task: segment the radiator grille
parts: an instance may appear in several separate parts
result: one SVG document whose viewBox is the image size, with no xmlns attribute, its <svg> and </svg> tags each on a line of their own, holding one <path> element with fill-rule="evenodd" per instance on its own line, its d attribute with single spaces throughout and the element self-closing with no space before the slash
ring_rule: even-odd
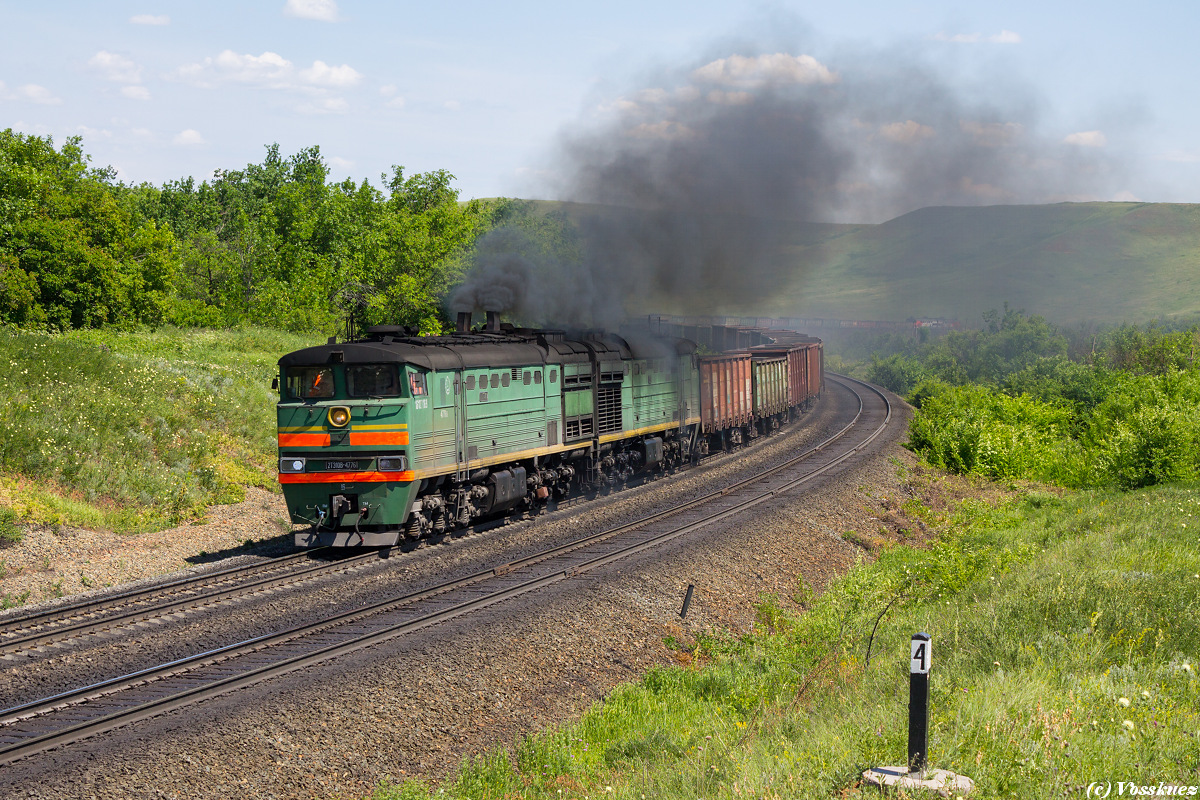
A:
<svg viewBox="0 0 1200 800">
<path fill-rule="evenodd" d="M 621 397 L 621 389 L 619 385 L 601 385 L 597 392 L 597 415 L 601 434 L 616 432 L 622 430 Z"/>
<path fill-rule="evenodd" d="M 583 418 L 566 421 L 564 430 L 565 432 L 564 441 L 581 438 L 590 437 L 593 433 L 593 422 L 590 417 Z"/>
</svg>

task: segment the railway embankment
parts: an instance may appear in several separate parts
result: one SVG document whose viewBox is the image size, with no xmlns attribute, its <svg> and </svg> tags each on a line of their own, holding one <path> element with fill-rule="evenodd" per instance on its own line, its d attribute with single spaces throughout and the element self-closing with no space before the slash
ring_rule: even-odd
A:
<svg viewBox="0 0 1200 800">
<path fill-rule="evenodd" d="M 1132 491 L 1049 492 L 1035 486 L 986 487 L 934 511 L 923 492 L 906 500 L 909 510 L 928 521 L 931 537 L 919 545 L 879 541 L 876 556 L 829 582 L 818 596 L 803 587 L 789 598 L 760 594 L 752 626 L 671 640 L 682 664 L 656 668 L 615 690 L 573 722 L 476 759 L 438 787 L 412 782 L 376 790 L 376 799 L 433 797 L 443 789 L 452 796 L 562 796 L 669 797 L 867 797 L 879 791 L 860 780 L 867 768 L 902 763 L 906 752 L 910 636 L 923 631 L 932 637 L 930 765 L 973 778 L 977 797 L 1194 796 L 1200 783 L 1200 521 L 1200 485 L 1192 482 Z M 934 485 L 956 482 L 924 472 Z"/>
<path fill-rule="evenodd" d="M 897 466 L 911 460 L 898 445 L 904 430 L 903 414 L 868 454 L 828 476 L 819 488 L 647 558 L 616 564 L 607 575 L 580 580 L 552 596 L 501 604 L 485 620 L 439 626 L 395 649 L 384 648 L 306 671 L 303 677 L 190 708 L 184 725 L 171 716 L 108 734 L 54 755 L 55 768 L 48 773 L 31 759 L 6 766 L 6 793 L 18 796 L 157 796 L 223 796 L 236 784 L 246 796 L 320 796 L 367 792 L 381 780 L 416 774 L 436 778 L 452 772 L 462 758 L 572 718 L 594 701 L 655 665 L 676 663 L 687 654 L 664 643 L 722 630 L 750 630 L 762 593 L 791 597 L 800 573 L 809 585 L 819 588 L 889 536 L 917 535 L 921 526 L 903 511 L 907 481 Z M 483 551 L 505 552 L 550 535 L 575 536 L 734 480 L 830 434 L 833 404 L 816 409 L 808 425 L 764 441 L 735 457 L 721 455 L 695 471 L 539 520 L 422 551 L 425 562 L 445 571 L 460 569 L 465 558 L 489 558 Z M 688 582 L 698 586 L 687 620 L 679 621 L 679 605 Z M 419 578 L 415 560 L 409 578 Z"/>
</svg>

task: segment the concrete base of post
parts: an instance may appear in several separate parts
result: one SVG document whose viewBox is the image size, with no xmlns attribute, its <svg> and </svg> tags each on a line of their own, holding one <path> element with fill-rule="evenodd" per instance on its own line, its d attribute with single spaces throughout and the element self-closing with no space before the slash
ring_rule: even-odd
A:
<svg viewBox="0 0 1200 800">
<path fill-rule="evenodd" d="M 944 797 L 956 797 L 967 794 L 973 790 L 975 785 L 972 779 L 945 770 L 935 769 L 927 769 L 922 773 L 909 773 L 904 765 L 896 767 L 877 767 L 863 772 L 863 778 L 866 783 L 879 786 L 882 793 L 884 787 L 900 789 L 914 789 L 932 791 Z"/>
</svg>

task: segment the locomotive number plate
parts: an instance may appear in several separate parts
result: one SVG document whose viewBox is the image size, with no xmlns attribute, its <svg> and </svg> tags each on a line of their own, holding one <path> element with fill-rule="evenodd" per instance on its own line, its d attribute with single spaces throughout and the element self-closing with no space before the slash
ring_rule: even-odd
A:
<svg viewBox="0 0 1200 800">
<path fill-rule="evenodd" d="M 330 471 L 358 471 L 362 462 L 358 461 L 326 461 L 324 464 L 324 469 Z"/>
</svg>

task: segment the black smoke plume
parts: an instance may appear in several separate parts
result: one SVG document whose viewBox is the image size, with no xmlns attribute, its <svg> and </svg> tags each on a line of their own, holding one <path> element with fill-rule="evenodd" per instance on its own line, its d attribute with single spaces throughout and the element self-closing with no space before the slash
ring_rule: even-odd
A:
<svg viewBox="0 0 1200 800">
<path fill-rule="evenodd" d="M 978 80 L 966 88 L 918 57 L 896 51 L 848 52 L 818 60 L 804 50 L 742 49 L 656 73 L 652 83 L 608 103 L 605 119 L 564 134 L 555 172 L 562 180 L 547 193 L 602 207 L 577 221 L 584 255 L 580 262 L 549 271 L 555 286 L 536 285 L 536 297 L 516 299 L 500 309 L 609 325 L 620 319 L 629 298 L 670 297 L 678 310 L 700 302 L 711 312 L 714 298 L 726 308 L 746 307 L 806 266 L 802 258 L 784 248 L 806 224 L 817 222 L 880 222 L 924 206 L 1035 203 L 1072 199 L 1109 199 L 1122 175 L 1121 164 L 1106 154 L 1100 132 L 1044 132 L 1036 91 L 999 78 Z M 488 252 L 470 281 L 497 280 L 506 294 L 517 284 L 496 253 Z M 475 284 L 469 295 L 492 297 Z"/>
</svg>

